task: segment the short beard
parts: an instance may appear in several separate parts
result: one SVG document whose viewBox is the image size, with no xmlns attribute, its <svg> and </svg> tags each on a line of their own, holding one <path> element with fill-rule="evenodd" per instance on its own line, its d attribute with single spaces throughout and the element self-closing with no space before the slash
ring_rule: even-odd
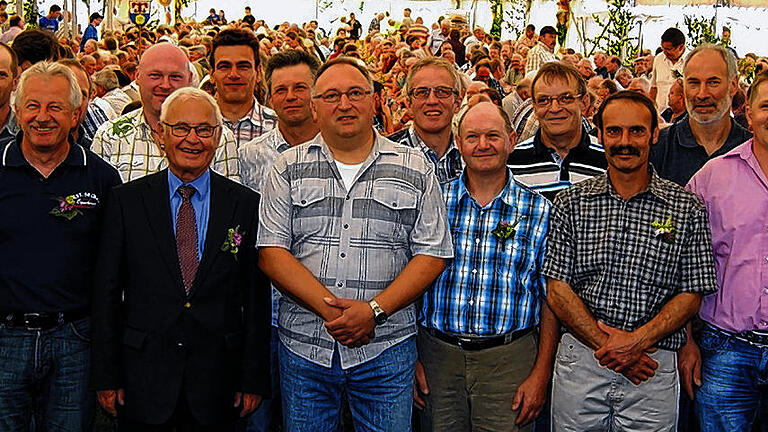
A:
<svg viewBox="0 0 768 432">
<path fill-rule="evenodd" d="M 718 122 L 725 116 L 729 113 L 732 102 L 731 98 L 729 97 L 724 100 L 723 101 L 721 106 L 718 102 L 716 105 L 716 111 L 708 116 L 710 118 L 704 118 L 700 115 L 694 109 L 690 107 L 686 103 L 686 110 L 690 118 L 699 124 L 706 125 Z"/>
</svg>

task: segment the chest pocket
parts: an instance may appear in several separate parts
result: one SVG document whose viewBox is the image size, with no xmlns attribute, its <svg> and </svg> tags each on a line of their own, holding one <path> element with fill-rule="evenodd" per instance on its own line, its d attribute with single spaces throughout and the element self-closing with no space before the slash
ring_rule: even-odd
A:
<svg viewBox="0 0 768 432">
<path fill-rule="evenodd" d="M 372 192 L 372 198 L 366 217 L 370 222 L 370 227 L 377 236 L 398 243 L 406 243 L 414 226 L 417 217 L 418 191 L 409 185 L 397 182 L 387 182 L 381 181 L 374 185 Z"/>
<path fill-rule="evenodd" d="M 334 211 L 331 199 L 323 194 L 322 188 L 316 187 L 299 187 L 291 191 L 292 207 L 292 230 L 297 240 L 309 235 L 318 234 L 329 222 L 328 217 L 332 216 Z"/>
</svg>

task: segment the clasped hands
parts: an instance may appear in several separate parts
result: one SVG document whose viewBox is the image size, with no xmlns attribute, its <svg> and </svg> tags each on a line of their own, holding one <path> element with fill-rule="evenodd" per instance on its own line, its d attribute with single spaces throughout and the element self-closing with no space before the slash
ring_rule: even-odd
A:
<svg viewBox="0 0 768 432">
<path fill-rule="evenodd" d="M 657 350 L 647 346 L 642 334 L 638 331 L 630 332 L 615 328 L 598 321 L 598 328 L 608 335 L 607 339 L 594 355 L 601 365 L 623 375 L 632 382 L 637 385 L 653 377 L 659 364 L 648 355 Z"/>
<path fill-rule="evenodd" d="M 352 348 L 357 348 L 367 344 L 375 337 L 375 324 L 373 310 L 367 302 L 348 299 L 325 297 L 324 301 L 330 306 L 339 310 L 340 315 L 332 320 L 325 322 L 325 326 L 329 334 L 337 341 L 343 345 Z"/>
</svg>

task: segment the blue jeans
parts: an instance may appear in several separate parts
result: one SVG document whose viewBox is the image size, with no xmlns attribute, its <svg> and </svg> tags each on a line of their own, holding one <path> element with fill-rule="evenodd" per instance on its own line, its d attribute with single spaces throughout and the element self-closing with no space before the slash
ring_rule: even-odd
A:
<svg viewBox="0 0 768 432">
<path fill-rule="evenodd" d="M 707 325 L 702 331 L 699 344 L 702 358 L 702 386 L 695 391 L 695 409 L 702 432 L 715 432 L 750 431 L 758 415 L 762 418 L 768 413 L 768 390 L 766 386 L 768 382 L 768 348 L 759 348 L 738 340 Z"/>
<path fill-rule="evenodd" d="M 28 432 L 34 417 L 35 430 L 40 430 L 81 432 L 87 428 L 95 402 L 93 393 L 88 390 L 90 355 L 90 318 L 80 320 L 43 331 L 32 331 L 21 328 L 11 328 L 0 325 L 0 430 L 4 432 Z"/>
<path fill-rule="evenodd" d="M 264 399 L 254 413 L 248 418 L 246 432 L 267 432 L 279 430 L 279 426 L 274 427 L 273 423 L 281 421 L 274 417 L 280 413 L 281 398 L 280 389 L 279 367 L 277 356 L 279 340 L 277 327 L 271 326 L 271 385 L 272 397 L 268 399 Z"/>
<path fill-rule="evenodd" d="M 313 363 L 291 352 L 280 342 L 279 358 L 285 432 L 339 432 L 343 395 L 347 396 L 356 432 L 407 432 L 411 430 L 411 416 L 413 392 L 413 373 L 417 354 L 415 338 L 410 338 L 384 351 L 375 358 L 346 370 L 341 369 L 338 351 L 334 353 L 332 367 L 328 368 Z"/>
</svg>

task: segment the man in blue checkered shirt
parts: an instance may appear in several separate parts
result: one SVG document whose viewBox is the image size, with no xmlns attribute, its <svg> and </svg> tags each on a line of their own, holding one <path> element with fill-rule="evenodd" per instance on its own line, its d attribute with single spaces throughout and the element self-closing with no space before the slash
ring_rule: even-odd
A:
<svg viewBox="0 0 768 432">
<path fill-rule="evenodd" d="M 539 268 L 543 265 L 550 203 L 541 195 L 516 182 L 506 165 L 506 159 L 514 147 L 515 132 L 502 109 L 490 103 L 480 103 L 469 108 L 459 122 L 458 146 L 466 165 L 462 176 L 444 185 L 443 194 L 455 247 L 453 260 L 424 296 L 419 321 L 417 387 L 414 393 L 417 406 L 424 409 L 422 425 L 425 430 L 444 431 L 497 430 L 531 430 L 530 422 L 538 415 L 546 398 L 546 389 L 550 378 L 558 329 L 554 316 L 546 304 L 545 282 Z M 541 325 L 540 338 L 536 328 Z"/>
</svg>

